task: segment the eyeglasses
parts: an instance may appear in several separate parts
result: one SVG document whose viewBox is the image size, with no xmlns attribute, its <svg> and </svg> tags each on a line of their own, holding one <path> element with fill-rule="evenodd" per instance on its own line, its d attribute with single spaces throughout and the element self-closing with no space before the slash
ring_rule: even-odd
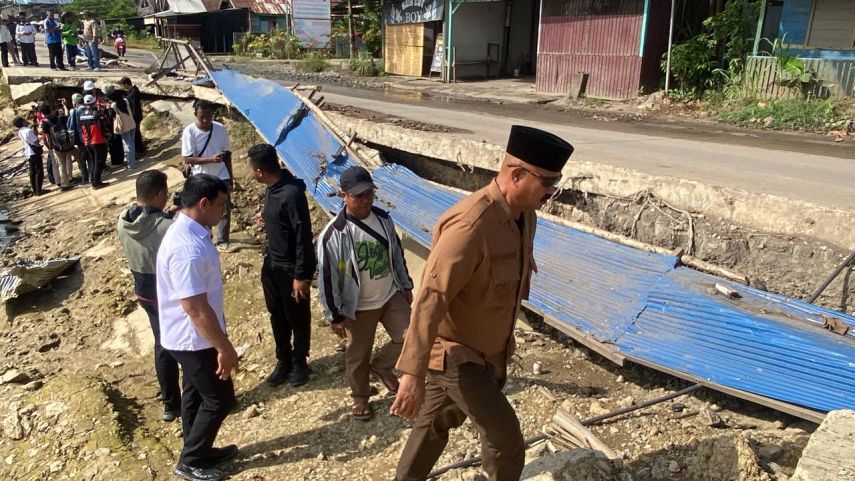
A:
<svg viewBox="0 0 855 481">
<path fill-rule="evenodd" d="M 345 194 L 353 198 L 363 200 L 367 199 L 372 196 L 373 196 L 374 192 L 374 189 L 369 189 L 362 192 L 358 194 L 353 194 L 347 193 Z"/>
<path fill-rule="evenodd" d="M 508 167 L 515 168 L 519 168 L 538 179 L 544 188 L 552 188 L 556 187 L 561 180 L 563 175 L 551 176 L 547 177 L 537 173 L 522 166 L 518 164 L 508 164 Z"/>
</svg>

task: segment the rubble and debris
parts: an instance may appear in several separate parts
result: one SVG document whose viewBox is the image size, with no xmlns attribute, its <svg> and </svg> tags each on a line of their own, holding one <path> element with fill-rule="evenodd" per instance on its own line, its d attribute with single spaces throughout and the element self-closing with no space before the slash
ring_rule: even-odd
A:
<svg viewBox="0 0 855 481">
<path fill-rule="evenodd" d="M 828 413 L 822 423 L 812 435 L 806 446 L 790 481 L 850 481 L 855 480 L 855 459 L 852 455 L 852 447 L 855 442 L 855 411 L 849 410 L 836 410 Z"/>
</svg>

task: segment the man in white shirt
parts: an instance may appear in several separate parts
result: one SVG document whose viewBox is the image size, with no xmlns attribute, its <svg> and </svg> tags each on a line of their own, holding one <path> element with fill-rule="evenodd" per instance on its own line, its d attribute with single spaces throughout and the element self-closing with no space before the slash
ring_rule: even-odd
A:
<svg viewBox="0 0 855 481">
<path fill-rule="evenodd" d="M 8 20 L 4 18 L 0 18 L 0 59 L 3 67 L 9 67 L 8 56 L 9 52 L 11 49 L 11 43 L 13 39 L 12 35 L 8 27 Z"/>
<path fill-rule="evenodd" d="M 200 99 L 194 106 L 196 121 L 185 128 L 182 134 L 182 155 L 185 162 L 189 167 L 189 175 L 208 174 L 217 177 L 225 182 L 229 189 L 224 216 L 217 225 L 217 233 L 216 244 L 219 251 L 226 252 L 232 251 L 229 244 L 230 222 L 232 206 L 230 194 L 234 186 L 231 159 L 231 145 L 227 130 L 222 123 L 213 121 L 214 104 Z"/>
<path fill-rule="evenodd" d="M 210 230 L 222 217 L 227 199 L 227 187 L 222 180 L 204 173 L 188 178 L 181 193 L 182 209 L 162 240 L 157 256 L 156 269 L 157 300 L 160 317 L 161 344 L 182 367 L 184 379 L 181 411 L 184 446 L 173 474 L 191 481 L 220 481 L 225 474 L 215 466 L 238 454 L 238 446 L 212 447 L 219 429 L 235 402 L 234 387 L 230 375 L 238 368 L 238 356 L 226 333 L 221 268 L 218 253 L 210 238 Z"/>
<path fill-rule="evenodd" d="M 341 196 L 345 207 L 322 231 L 318 245 L 318 257 L 321 268 L 318 276 L 320 299 L 333 332 L 348 339 L 345 355 L 346 374 L 354 403 L 350 414 L 356 419 L 366 421 L 374 416 L 369 403 L 370 394 L 369 373 L 376 375 L 391 394 L 396 394 L 399 384 L 392 371 L 401 351 L 410 316 L 413 284 L 408 272 L 400 241 L 389 213 L 373 205 L 375 187 L 369 172 L 361 167 L 349 167 L 340 177 Z M 377 324 L 382 324 L 392 340 L 371 360 Z"/>
<path fill-rule="evenodd" d="M 16 30 L 16 35 L 21 46 L 21 50 L 22 62 L 24 66 L 32 65 L 37 67 L 39 66 L 35 49 L 35 37 L 36 29 L 27 19 L 27 14 L 22 11 L 19 15 L 19 21 Z"/>
</svg>

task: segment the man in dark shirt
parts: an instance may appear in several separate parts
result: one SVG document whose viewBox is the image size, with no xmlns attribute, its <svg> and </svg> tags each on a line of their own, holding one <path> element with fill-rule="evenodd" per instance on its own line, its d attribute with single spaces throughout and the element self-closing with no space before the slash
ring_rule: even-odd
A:
<svg viewBox="0 0 855 481">
<path fill-rule="evenodd" d="M 141 93 L 138 87 L 134 85 L 128 77 L 124 77 L 120 80 L 120 84 L 127 93 L 126 97 L 130 105 L 132 116 L 137 126 L 135 130 L 135 153 L 140 154 L 145 153 L 145 148 L 141 134 L 141 124 L 143 117 L 143 113 L 141 99 Z"/>
<path fill-rule="evenodd" d="M 294 387 L 304 385 L 308 379 L 307 361 L 310 344 L 310 325 L 311 315 L 309 297 L 310 286 L 316 267 L 316 260 L 312 243 L 311 221 L 305 191 L 305 183 L 280 166 L 275 148 L 267 143 L 252 146 L 248 153 L 250 168 L 254 179 L 266 185 L 263 209 L 259 216 L 264 225 L 268 238 L 268 251 L 263 264 L 261 276 L 266 305 L 269 312 L 276 349 L 277 365 L 266 381 L 271 387 L 281 384 L 290 378 L 290 382 Z"/>
</svg>

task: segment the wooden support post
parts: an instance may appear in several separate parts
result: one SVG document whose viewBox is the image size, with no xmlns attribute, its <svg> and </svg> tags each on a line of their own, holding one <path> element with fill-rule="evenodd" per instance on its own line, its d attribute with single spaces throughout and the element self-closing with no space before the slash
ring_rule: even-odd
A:
<svg viewBox="0 0 855 481">
<path fill-rule="evenodd" d="M 353 21 L 352 0 L 348 0 L 348 5 L 347 3 L 348 11 L 348 24 L 349 46 L 349 57 L 352 61 L 355 54 L 354 35 L 353 26 Z"/>
</svg>

